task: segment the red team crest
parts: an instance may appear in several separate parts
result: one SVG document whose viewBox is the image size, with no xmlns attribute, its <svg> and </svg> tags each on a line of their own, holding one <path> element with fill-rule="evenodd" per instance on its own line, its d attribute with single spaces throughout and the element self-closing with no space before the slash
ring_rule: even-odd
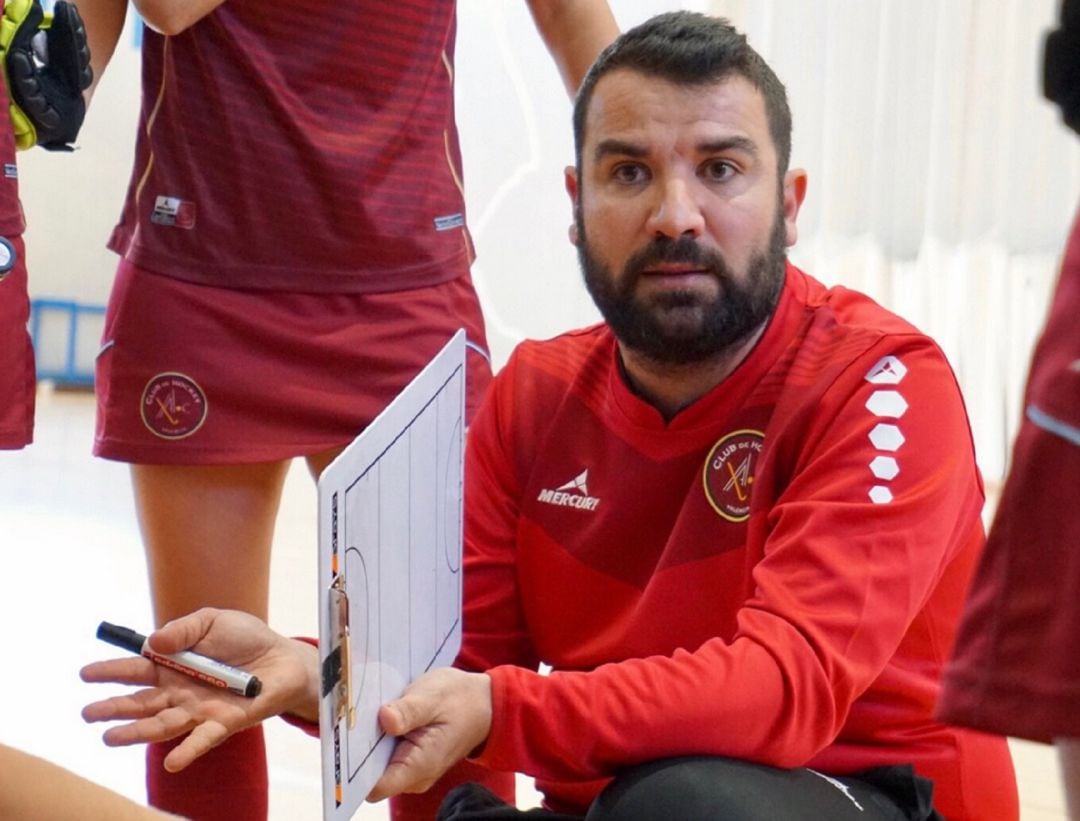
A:
<svg viewBox="0 0 1080 821">
<path fill-rule="evenodd" d="M 184 374 L 168 372 L 153 377 L 144 388 L 140 409 L 142 418 L 147 428 L 157 436 L 167 439 L 180 439 L 195 433 L 204 422 L 207 412 L 207 401 L 204 393 L 198 384 Z"/>
<path fill-rule="evenodd" d="M 745 429 L 726 434 L 712 448 L 705 462 L 703 477 L 704 491 L 711 506 L 723 518 L 733 522 L 743 522 L 749 517 L 751 492 L 757 461 L 763 448 L 764 434 L 758 430 Z"/>
</svg>

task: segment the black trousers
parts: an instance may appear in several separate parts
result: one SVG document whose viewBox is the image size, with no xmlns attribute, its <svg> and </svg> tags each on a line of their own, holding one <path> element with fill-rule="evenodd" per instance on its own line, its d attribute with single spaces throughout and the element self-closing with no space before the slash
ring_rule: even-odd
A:
<svg viewBox="0 0 1080 821">
<path fill-rule="evenodd" d="M 655 761 L 625 770 L 596 798 L 585 817 L 586 821 L 794 821 L 944 821 L 932 806 L 932 782 L 916 775 L 910 766 L 882 767 L 843 777 L 826 776 L 805 768 L 786 770 L 730 759 L 714 757 L 687 757 Z M 438 821 L 493 821 L 531 819 L 538 821 L 568 821 L 581 818 L 538 809 L 517 811 L 477 784 L 464 784 L 449 793 L 439 810 Z"/>
</svg>

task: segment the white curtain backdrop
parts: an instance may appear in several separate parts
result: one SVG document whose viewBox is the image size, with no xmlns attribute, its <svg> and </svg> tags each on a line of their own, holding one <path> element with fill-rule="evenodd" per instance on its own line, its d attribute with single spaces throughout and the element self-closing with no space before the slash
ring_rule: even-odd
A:
<svg viewBox="0 0 1080 821">
<path fill-rule="evenodd" d="M 1028 358 L 1041 324 L 1065 239 L 1080 198 L 1080 140 L 1066 130 L 1040 92 L 1041 44 L 1057 13 L 1057 0 L 715 0 L 695 3 L 613 0 L 612 6 L 624 29 L 663 9 L 690 8 L 725 15 L 740 27 L 786 83 L 794 115 L 793 164 L 809 170 L 810 186 L 792 259 L 821 280 L 861 289 L 938 339 L 957 372 L 971 416 L 981 465 L 988 482 L 1001 479 L 1018 419 Z M 468 200 L 479 256 L 474 274 L 485 305 L 497 365 L 519 338 L 550 335 L 597 317 L 579 280 L 574 254 L 565 237 L 571 214 L 562 186 L 562 167 L 572 161 L 568 102 L 521 3 L 498 0 L 460 0 L 458 87 Z"/>
</svg>

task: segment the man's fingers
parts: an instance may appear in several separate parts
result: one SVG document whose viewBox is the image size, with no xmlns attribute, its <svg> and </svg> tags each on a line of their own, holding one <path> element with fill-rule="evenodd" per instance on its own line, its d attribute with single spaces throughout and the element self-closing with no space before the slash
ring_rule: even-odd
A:
<svg viewBox="0 0 1080 821">
<path fill-rule="evenodd" d="M 444 751 L 445 744 L 440 732 L 429 727 L 423 727 L 397 740 L 391 759 L 379 780 L 370 792 L 367 801 L 377 801 L 402 793 L 417 793 L 426 791 L 441 777 L 448 767 Z"/>
<path fill-rule="evenodd" d="M 415 759 L 420 755 L 420 751 L 413 742 L 406 738 L 401 738 L 397 742 L 390 761 L 379 780 L 375 784 L 368 796 L 367 800 L 372 802 L 379 801 L 406 791 L 418 791 L 409 789 L 416 779 L 415 771 L 419 768 Z"/>
<path fill-rule="evenodd" d="M 82 712 L 82 717 L 89 722 L 141 719 L 157 715 L 171 706 L 167 695 L 157 687 L 130 694 L 117 696 L 87 705 Z"/>
<path fill-rule="evenodd" d="M 401 769 L 400 765 L 390 764 L 365 799 L 369 802 L 377 802 L 401 793 L 403 784 L 407 783 L 402 774 L 397 771 Z"/>
<path fill-rule="evenodd" d="M 173 773 L 181 771 L 189 765 L 197 758 L 220 744 L 230 736 L 231 732 L 221 724 L 215 721 L 207 721 L 194 728 L 184 740 L 168 754 L 164 760 L 163 765 L 166 770 Z"/>
<path fill-rule="evenodd" d="M 419 690 L 409 687 L 400 698 L 382 705 L 378 714 L 379 722 L 385 732 L 391 735 L 400 737 L 410 732 L 425 727 L 439 719 L 440 691 Z"/>
<path fill-rule="evenodd" d="M 388 734 L 396 737 L 404 735 L 412 728 L 406 721 L 405 717 L 402 713 L 398 706 L 398 702 L 391 702 L 381 706 L 378 712 L 378 721 L 383 730 Z"/>
<path fill-rule="evenodd" d="M 95 662 L 86 665 L 80 671 L 80 677 L 83 681 L 93 683 L 114 683 L 141 686 L 153 685 L 156 681 L 156 672 L 153 663 L 146 659 L 137 657 L 122 658 Z"/>
<path fill-rule="evenodd" d="M 171 621 L 150 635 L 150 645 L 156 652 L 169 654 L 192 648 L 206 636 L 221 611 L 213 608 L 202 608 L 196 612 Z"/>
<path fill-rule="evenodd" d="M 384 704 L 379 710 L 379 721 L 384 730 L 398 739 L 389 764 L 369 795 L 369 800 L 376 801 L 403 792 L 422 792 L 428 789 L 448 770 L 486 738 L 490 725 L 490 681 L 487 676 L 443 668 L 425 674 L 410 685 L 399 699 Z"/>
<path fill-rule="evenodd" d="M 130 723 L 111 728 L 103 734 L 104 743 L 109 746 L 126 746 L 143 743 L 167 741 L 189 732 L 193 727 L 195 722 L 187 711 L 181 708 L 168 708 L 150 717 L 140 719 Z"/>
</svg>

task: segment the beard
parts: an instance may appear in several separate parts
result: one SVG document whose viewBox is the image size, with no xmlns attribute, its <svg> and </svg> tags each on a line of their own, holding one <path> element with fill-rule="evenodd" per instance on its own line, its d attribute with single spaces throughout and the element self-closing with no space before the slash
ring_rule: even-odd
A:
<svg viewBox="0 0 1080 821">
<path fill-rule="evenodd" d="M 587 241 L 583 217 L 579 208 L 575 214 L 579 236 L 578 253 L 585 285 L 608 325 L 622 345 L 656 362 L 671 365 L 691 365 L 706 362 L 739 345 L 769 319 L 775 309 L 784 281 L 786 260 L 785 229 L 782 210 L 779 206 L 767 246 L 753 254 L 743 277 L 736 277 L 720 253 L 702 247 L 691 237 L 657 238 L 628 259 L 620 277 L 612 277 L 611 269 L 592 254 Z M 673 290 L 640 299 L 636 293 L 643 272 L 660 263 L 688 263 L 711 274 L 718 281 L 719 293 L 711 299 L 694 290 Z"/>
</svg>

